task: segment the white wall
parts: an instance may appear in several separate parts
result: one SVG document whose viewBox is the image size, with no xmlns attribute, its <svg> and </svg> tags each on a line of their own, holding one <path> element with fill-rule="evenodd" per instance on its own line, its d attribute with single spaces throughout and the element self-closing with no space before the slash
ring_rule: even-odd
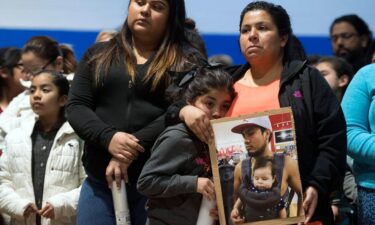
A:
<svg viewBox="0 0 375 225">
<path fill-rule="evenodd" d="M 344 14 L 355 13 L 364 19 L 370 25 L 371 30 L 375 31 L 375 0 L 359 0 L 357 1 L 351 0 L 273 0 L 271 2 L 282 5 L 289 13 L 294 31 L 298 35 L 328 35 L 329 26 L 335 18 Z M 240 14 L 243 8 L 251 1 L 247 0 L 186 0 L 188 15 L 196 20 L 200 30 L 204 33 L 238 33 Z"/>
<path fill-rule="evenodd" d="M 128 0 L 63 0 L 0 0 L 0 28 L 40 29 L 69 30 L 100 30 L 106 28 L 115 28 L 121 25 L 125 17 Z M 375 31 L 375 0 L 317 0 L 273 0 L 272 2 L 282 5 L 287 10 L 291 17 L 294 31 L 298 35 L 327 35 L 329 26 L 334 18 L 344 14 L 355 13 L 361 16 L 370 25 L 371 30 Z M 219 33 L 230 34 L 237 33 L 240 13 L 243 7 L 251 1 L 248 0 L 185 0 L 187 8 L 188 16 L 196 20 L 199 30 L 203 33 Z"/>
</svg>

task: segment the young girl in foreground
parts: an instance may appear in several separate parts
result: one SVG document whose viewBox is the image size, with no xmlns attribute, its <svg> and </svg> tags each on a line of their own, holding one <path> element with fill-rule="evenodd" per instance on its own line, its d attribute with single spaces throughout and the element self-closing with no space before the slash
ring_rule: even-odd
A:
<svg viewBox="0 0 375 225">
<path fill-rule="evenodd" d="M 21 126 L 8 133 L 5 140 L 6 150 L 2 158 L 0 165 L 0 211 L 7 213 L 11 216 L 11 224 L 46 225 L 52 224 L 67 225 L 75 224 L 76 207 L 78 202 L 80 187 L 85 175 L 81 162 L 82 144 L 80 140 L 66 120 L 64 111 L 69 89 L 69 82 L 62 74 L 50 71 L 44 71 L 34 76 L 30 90 L 30 101 L 32 109 L 38 117 L 33 120 L 24 121 Z"/>
<path fill-rule="evenodd" d="M 191 225 L 196 224 L 202 198 L 215 199 L 214 183 L 208 178 L 211 176 L 211 168 L 208 149 L 207 145 L 199 140 L 185 125 L 184 122 L 176 125 L 168 127 L 161 135 L 155 143 L 150 158 L 146 163 L 139 178 L 137 187 L 140 192 L 150 198 L 148 204 L 148 217 L 150 225 L 168 224 Z M 210 119 L 215 119 L 223 117 L 229 108 L 235 95 L 230 76 L 224 70 L 203 68 L 197 70 L 195 78 L 188 86 L 185 92 L 184 97 L 187 103 L 196 106 L 205 112 Z"/>
</svg>

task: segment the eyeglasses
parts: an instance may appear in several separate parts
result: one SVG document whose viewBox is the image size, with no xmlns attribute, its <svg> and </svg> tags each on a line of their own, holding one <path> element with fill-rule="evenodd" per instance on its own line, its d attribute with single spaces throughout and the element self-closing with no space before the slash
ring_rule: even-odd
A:
<svg viewBox="0 0 375 225">
<path fill-rule="evenodd" d="M 333 42 L 337 42 L 339 38 L 343 39 L 344 40 L 348 40 L 355 36 L 359 36 L 358 35 L 357 33 L 343 33 L 339 34 L 336 34 L 331 36 L 331 38 Z"/>
<path fill-rule="evenodd" d="M 41 67 L 35 66 L 26 66 L 22 64 L 23 68 L 23 72 L 26 72 L 24 73 L 29 74 L 33 76 L 37 74 L 38 74 L 46 69 L 46 67 L 53 63 L 56 60 L 54 59 L 49 61 L 45 64 L 45 65 Z"/>
</svg>

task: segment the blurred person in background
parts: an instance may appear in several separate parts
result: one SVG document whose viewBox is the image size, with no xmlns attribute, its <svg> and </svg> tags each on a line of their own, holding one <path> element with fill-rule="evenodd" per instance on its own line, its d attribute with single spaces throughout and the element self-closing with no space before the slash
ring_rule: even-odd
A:
<svg viewBox="0 0 375 225">
<path fill-rule="evenodd" d="M 352 67 L 344 58 L 334 57 L 323 57 L 319 59 L 315 66 L 320 72 L 326 80 L 332 90 L 336 96 L 339 101 L 341 102 L 343 96 L 348 85 L 354 74 Z"/>
<path fill-rule="evenodd" d="M 115 37 L 117 35 L 118 31 L 114 30 L 104 30 L 100 31 L 96 38 L 95 42 L 97 43 L 99 42 L 103 42 L 108 41 Z"/>
<path fill-rule="evenodd" d="M 21 62 L 21 50 L 16 48 L 1 48 L 0 51 L 0 114 L 6 109 L 12 99 L 26 89 L 21 85 L 20 79 L 24 79 L 23 66 Z"/>
<path fill-rule="evenodd" d="M 354 72 L 357 72 L 358 70 L 369 62 L 368 55 L 369 47 L 371 43 L 372 37 L 372 33 L 367 24 L 364 20 L 357 15 L 353 14 L 344 15 L 337 18 L 333 21 L 330 27 L 330 31 L 331 43 L 334 55 L 340 57 L 344 58 L 352 65 Z"/>
<path fill-rule="evenodd" d="M 225 66 L 223 67 L 228 67 L 233 65 L 233 61 L 230 55 L 224 54 L 217 54 L 209 57 L 209 62 L 213 64 L 219 64 Z"/>
<path fill-rule="evenodd" d="M 74 73 L 77 63 L 72 49 L 64 45 L 61 45 L 50 37 L 44 36 L 35 36 L 27 41 L 22 50 L 20 65 L 22 65 L 24 76 L 22 83 L 28 89 L 30 85 L 30 79 L 36 74 L 43 70 L 50 70 L 62 72 L 66 75 Z M 32 118 L 34 114 L 31 108 L 29 100 L 29 93 L 26 89 L 13 99 L 9 104 L 6 110 L 0 114 L 0 132 L 1 136 L 0 139 L 4 137 L 11 130 L 19 126 L 22 121 Z"/>
</svg>

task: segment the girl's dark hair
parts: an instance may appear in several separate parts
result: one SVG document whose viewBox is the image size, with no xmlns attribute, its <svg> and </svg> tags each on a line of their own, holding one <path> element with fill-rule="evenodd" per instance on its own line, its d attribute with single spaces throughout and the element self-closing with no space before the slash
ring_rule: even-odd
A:
<svg viewBox="0 0 375 225">
<path fill-rule="evenodd" d="M 16 67 L 21 58 L 21 50 L 17 48 L 12 47 L 8 47 L 6 48 L 1 48 L 0 51 L 0 69 L 7 74 L 8 74 L 13 77 L 13 68 Z M 4 95 L 3 90 L 5 90 L 7 85 L 7 81 L 0 77 L 0 99 L 4 99 Z"/>
<path fill-rule="evenodd" d="M 34 36 L 26 42 L 23 48 L 23 53 L 32 52 L 38 57 L 42 59 L 47 60 L 52 63 L 54 63 L 57 57 L 60 56 L 63 58 L 63 71 L 65 74 L 74 73 L 76 69 L 77 65 L 77 61 L 76 61 L 74 53 L 72 49 L 66 45 L 59 45 L 58 42 L 49 37 L 45 36 Z"/>
<path fill-rule="evenodd" d="M 1 69 L 5 69 L 8 74 L 13 75 L 13 68 L 16 67 L 21 58 L 21 50 L 17 48 L 12 47 L 9 47 L 5 48 L 1 48 L 0 51 L 0 67 Z"/>
<path fill-rule="evenodd" d="M 318 63 L 322 63 L 325 62 L 330 63 L 337 74 L 338 77 L 340 77 L 343 75 L 348 75 L 350 79 L 351 78 L 352 78 L 354 74 L 354 71 L 351 65 L 343 58 L 339 57 L 332 56 L 330 57 L 323 57 L 319 59 Z"/>
<path fill-rule="evenodd" d="M 262 10 L 267 12 L 271 17 L 278 30 L 279 36 L 288 36 L 287 42 L 284 48 L 283 63 L 296 59 L 293 55 L 293 51 L 294 47 L 292 35 L 293 33 L 289 16 L 285 9 L 282 6 L 267 2 L 263 1 L 256 1 L 250 3 L 245 7 L 241 13 L 240 20 L 240 31 L 242 25 L 243 19 L 246 13 L 250 11 Z"/>
<path fill-rule="evenodd" d="M 59 97 L 64 95 L 68 95 L 70 87 L 69 81 L 68 81 L 66 77 L 63 73 L 52 70 L 42 70 L 41 72 L 37 73 L 34 77 L 45 73 L 49 74 L 52 78 L 52 82 L 55 84 L 58 89 Z"/>
<path fill-rule="evenodd" d="M 354 71 L 352 65 L 347 62 L 344 58 L 332 56 L 333 57 L 324 57 L 320 58 L 317 64 L 326 62 L 327 63 L 331 64 L 333 69 L 336 73 L 339 78 L 344 75 L 347 75 L 349 79 L 348 84 L 349 84 L 354 75 Z M 344 95 L 348 85 L 345 85 L 347 86 L 341 88 L 342 95 Z"/>
<path fill-rule="evenodd" d="M 261 157 L 256 159 L 253 168 L 253 174 L 256 169 L 257 169 L 265 167 L 269 167 L 271 168 L 272 176 L 274 177 L 276 174 L 276 169 L 274 165 L 273 160 L 272 158 L 265 157 Z"/>
<path fill-rule="evenodd" d="M 167 23 L 167 29 L 163 39 L 160 44 L 145 76 L 144 81 L 152 81 L 152 89 L 154 90 L 160 82 L 170 83 L 170 79 L 166 77 L 168 70 L 182 71 L 187 70 L 186 66 L 190 66 L 189 70 L 194 66 L 189 64 L 190 58 L 186 54 L 183 46 L 186 46 L 186 39 L 184 30 L 184 26 L 186 17 L 185 5 L 184 0 L 168 0 L 169 8 L 169 17 Z M 90 62 L 95 62 L 95 72 L 97 84 L 99 82 L 101 74 L 108 72 L 110 65 L 114 62 L 124 60 L 125 66 L 128 73 L 134 82 L 136 75 L 136 67 L 137 61 L 132 49 L 133 45 L 131 29 L 129 29 L 127 19 L 126 19 L 119 34 L 117 34 L 115 38 L 108 42 L 105 48 L 103 48 L 90 59 Z M 124 59 L 121 58 L 121 53 L 124 53 Z M 132 0 L 130 0 L 129 5 L 130 5 Z"/>
<path fill-rule="evenodd" d="M 233 87 L 233 82 L 232 78 L 225 70 L 218 68 L 200 68 L 197 69 L 193 79 L 187 86 L 183 97 L 186 102 L 194 102 L 198 97 L 206 94 L 212 90 L 216 90 L 223 89 L 229 93 L 233 100 L 235 96 L 235 91 Z"/>
</svg>

